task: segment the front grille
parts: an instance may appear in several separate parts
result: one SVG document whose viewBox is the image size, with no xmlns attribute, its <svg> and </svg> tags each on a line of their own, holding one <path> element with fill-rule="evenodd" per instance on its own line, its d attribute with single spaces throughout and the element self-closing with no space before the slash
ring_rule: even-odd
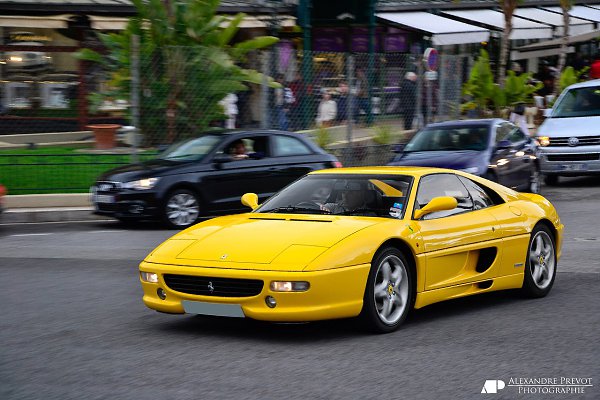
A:
<svg viewBox="0 0 600 400">
<path fill-rule="evenodd" d="M 262 290 L 264 283 L 262 280 L 238 279 L 225 278 L 205 277 L 183 275 L 165 274 L 164 279 L 167 286 L 171 289 L 180 292 L 189 294 L 220 297 L 249 297 L 258 295 Z"/>
<path fill-rule="evenodd" d="M 600 145 L 600 136 L 589 136 L 585 137 L 577 137 L 579 143 L 575 146 L 569 146 L 569 138 L 571 137 L 566 137 L 550 138 L 550 142 L 549 146 L 562 147 L 568 146 L 570 147 L 585 146 L 596 145 Z"/>
<path fill-rule="evenodd" d="M 99 181 L 95 183 L 95 188 L 97 192 L 104 192 L 102 193 L 111 192 L 118 192 L 121 186 L 121 182 L 105 181 Z"/>
<path fill-rule="evenodd" d="M 547 159 L 552 162 L 571 161 L 596 161 L 600 159 L 600 154 L 596 153 L 588 153 L 584 154 L 551 154 L 547 155 Z"/>
</svg>

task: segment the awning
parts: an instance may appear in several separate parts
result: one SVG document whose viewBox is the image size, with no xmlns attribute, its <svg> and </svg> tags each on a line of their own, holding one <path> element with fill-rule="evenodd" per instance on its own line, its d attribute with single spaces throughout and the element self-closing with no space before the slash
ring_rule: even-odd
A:
<svg viewBox="0 0 600 400">
<path fill-rule="evenodd" d="M 563 36 L 563 20 L 562 13 L 556 13 L 541 9 L 535 8 L 517 8 L 514 13 L 514 15 L 554 26 L 556 28 L 554 34 L 556 36 Z M 581 34 L 592 31 L 595 27 L 593 22 L 571 17 L 569 25 L 569 33 L 573 35 Z"/>
<path fill-rule="evenodd" d="M 52 16 L 39 17 L 33 16 L 0 16 L 0 27 L 29 28 L 38 28 L 59 29 L 66 28 L 69 15 L 56 15 Z"/>
<path fill-rule="evenodd" d="M 468 43 L 478 43 L 484 41 L 488 41 L 490 33 L 488 29 L 483 28 L 457 21 L 447 18 L 425 12 L 401 12 L 397 13 L 389 12 L 377 13 L 376 16 L 382 19 L 429 34 L 430 34 L 433 45 L 450 45 Z"/>
<path fill-rule="evenodd" d="M 552 56 L 560 54 L 560 47 L 562 43 L 562 38 L 559 38 L 551 40 L 532 44 L 520 47 L 514 50 L 511 54 L 511 59 L 516 60 Z M 600 38 L 600 29 L 578 35 L 572 35 L 568 37 L 568 45 L 571 45 L 582 42 L 585 42 Z M 574 53 L 574 47 L 568 46 L 567 53 Z"/>
<path fill-rule="evenodd" d="M 586 20 L 590 20 L 596 22 L 600 22 L 600 9 L 584 6 L 579 6 L 575 5 L 569 10 L 569 14 L 571 17 L 580 18 Z M 543 9 L 556 13 L 562 13 L 562 9 L 559 7 L 543 7 Z"/>
<path fill-rule="evenodd" d="M 483 9 L 469 9 L 471 10 L 442 11 L 442 13 L 465 21 L 473 21 L 487 26 L 493 29 L 501 31 L 504 29 L 504 14 L 495 10 Z M 512 16 L 513 29 L 509 39 L 547 39 L 552 38 L 552 27 L 548 25 Z"/>
</svg>

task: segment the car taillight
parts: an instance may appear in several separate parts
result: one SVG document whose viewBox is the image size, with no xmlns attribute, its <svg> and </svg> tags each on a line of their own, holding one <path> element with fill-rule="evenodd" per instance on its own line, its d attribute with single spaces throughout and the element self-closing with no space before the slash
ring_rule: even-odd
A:
<svg viewBox="0 0 600 400">
<path fill-rule="evenodd" d="M 341 168 L 343 167 L 342 163 L 338 161 L 335 161 L 331 163 L 333 168 Z"/>
</svg>

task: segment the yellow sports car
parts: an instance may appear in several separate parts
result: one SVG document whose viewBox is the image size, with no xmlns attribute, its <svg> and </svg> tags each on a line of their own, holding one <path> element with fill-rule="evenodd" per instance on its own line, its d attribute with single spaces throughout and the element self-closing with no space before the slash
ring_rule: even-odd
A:
<svg viewBox="0 0 600 400">
<path fill-rule="evenodd" d="M 258 206 L 256 194 L 248 193 L 241 199 L 253 212 L 216 218 L 195 225 L 177 234 L 152 251 L 140 265 L 140 278 L 144 293 L 143 300 L 148 307 L 161 312 L 252 318 L 259 320 L 282 322 L 358 317 L 371 329 L 378 332 L 391 332 L 402 324 L 410 310 L 448 299 L 505 289 L 520 288 L 527 296 L 544 297 L 553 285 L 561 247 L 563 226 L 553 205 L 541 195 L 520 193 L 479 177 L 458 171 L 432 168 L 402 167 L 369 167 L 324 170 L 308 174 Z"/>
</svg>

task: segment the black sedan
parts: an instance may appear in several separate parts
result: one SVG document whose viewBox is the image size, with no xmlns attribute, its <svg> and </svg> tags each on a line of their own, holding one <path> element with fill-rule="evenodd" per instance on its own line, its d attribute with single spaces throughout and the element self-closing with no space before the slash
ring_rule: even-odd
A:
<svg viewBox="0 0 600 400">
<path fill-rule="evenodd" d="M 516 190 L 539 193 L 540 189 L 540 176 L 539 161 L 536 156 L 537 148 L 535 141 L 512 123 L 501 119 L 485 119 L 481 120 L 461 120 L 430 124 L 417 133 L 404 147 L 397 150 L 398 153 L 388 165 L 405 165 L 449 168 L 463 171 L 489 179 Z"/>
<path fill-rule="evenodd" d="M 283 131 L 227 131 L 223 132 L 210 132 L 174 145 L 167 149 L 155 159 L 141 163 L 124 166 L 109 171 L 101 175 L 91 189 L 92 200 L 96 214 L 111 216 L 123 221 L 150 219 L 161 219 L 171 228 L 184 228 L 193 224 L 201 217 L 245 211 L 239 199 L 245 192 L 256 192 L 261 202 L 293 181 L 311 171 L 341 166 L 338 160 L 301 135 Z"/>
</svg>

